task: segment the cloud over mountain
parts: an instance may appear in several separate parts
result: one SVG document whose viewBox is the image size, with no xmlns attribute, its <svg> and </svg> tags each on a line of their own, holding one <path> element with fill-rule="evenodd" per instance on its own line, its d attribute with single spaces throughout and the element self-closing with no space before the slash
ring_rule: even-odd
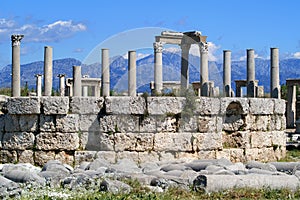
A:
<svg viewBox="0 0 300 200">
<path fill-rule="evenodd" d="M 86 24 L 73 22 L 72 20 L 65 21 L 63 20 L 59 20 L 49 24 L 40 25 L 33 23 L 28 23 L 20 24 L 16 20 L 2 18 L 0 21 L 0 43 L 6 40 L 10 37 L 11 34 L 23 34 L 27 36 L 24 38 L 24 42 L 57 42 L 63 39 L 72 37 L 75 33 L 84 31 L 88 30 Z"/>
</svg>

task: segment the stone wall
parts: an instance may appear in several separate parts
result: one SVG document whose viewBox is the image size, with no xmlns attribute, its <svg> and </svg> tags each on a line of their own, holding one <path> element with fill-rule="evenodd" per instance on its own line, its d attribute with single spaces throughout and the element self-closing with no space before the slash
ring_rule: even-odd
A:
<svg viewBox="0 0 300 200">
<path fill-rule="evenodd" d="M 57 159 L 69 164 L 78 164 L 83 161 L 90 161 L 96 158 L 104 158 L 112 162 L 122 158 L 130 158 L 139 163 L 150 161 L 159 161 L 177 159 L 209 159 L 225 157 L 235 162 L 254 160 L 266 161 L 277 160 L 285 156 L 285 101 L 276 99 L 252 98 L 212 98 L 204 97 L 187 99 L 183 97 L 119 97 L 88 97 L 32 97 L 8 98 L 1 103 L 3 113 L 0 117 L 0 162 L 28 162 L 33 164 L 42 165 L 49 160 Z"/>
</svg>

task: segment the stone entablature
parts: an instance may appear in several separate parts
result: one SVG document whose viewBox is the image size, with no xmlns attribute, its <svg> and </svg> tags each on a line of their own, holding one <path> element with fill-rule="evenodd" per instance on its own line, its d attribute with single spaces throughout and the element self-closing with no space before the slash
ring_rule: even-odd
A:
<svg viewBox="0 0 300 200">
<path fill-rule="evenodd" d="M 99 157 L 115 161 L 122 158 L 130 158 L 139 163 L 149 161 L 159 161 L 186 158 L 203 159 L 224 157 L 236 162 L 243 162 L 251 160 L 269 161 L 279 159 L 285 156 L 285 101 L 278 99 L 254 98 L 221 98 L 199 97 L 188 98 L 182 97 L 125 97 L 31 97 L 7 98 L 2 109 L 5 114 L 0 115 L 0 162 L 29 162 L 34 164 L 41 165 L 52 159 L 57 159 L 70 164 L 78 164 L 85 160 L 89 161 Z"/>
</svg>

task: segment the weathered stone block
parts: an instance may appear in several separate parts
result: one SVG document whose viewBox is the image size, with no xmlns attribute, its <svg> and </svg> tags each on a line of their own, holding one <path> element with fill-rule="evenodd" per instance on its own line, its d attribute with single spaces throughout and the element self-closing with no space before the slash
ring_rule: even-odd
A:
<svg viewBox="0 0 300 200">
<path fill-rule="evenodd" d="M 82 149 L 90 151 L 114 151 L 114 136 L 115 135 L 111 134 L 96 132 L 84 132 L 80 134 L 80 149 Z"/>
<path fill-rule="evenodd" d="M 151 151 L 145 151 L 143 152 L 138 152 L 139 163 L 154 162 L 158 162 L 159 160 L 159 156 L 157 152 Z"/>
<path fill-rule="evenodd" d="M 198 155 L 198 159 L 202 160 L 203 159 L 216 159 L 216 151 L 214 150 L 210 151 L 201 151 L 197 152 Z"/>
<path fill-rule="evenodd" d="M 250 107 L 250 113 L 256 115 L 269 115 L 274 113 L 274 103 L 273 99 L 267 98 L 251 98 L 249 99 Z"/>
<path fill-rule="evenodd" d="M 120 132 L 138 132 L 139 130 L 139 118 L 138 116 L 128 115 L 106 115 L 101 117 L 100 118 L 100 131 L 103 132 L 109 133 Z"/>
<path fill-rule="evenodd" d="M 271 147 L 272 145 L 272 132 L 251 132 L 251 148 L 256 148 Z"/>
<path fill-rule="evenodd" d="M 115 151 L 98 151 L 96 154 L 96 158 L 100 158 L 105 160 L 111 163 L 116 163 L 117 159 Z"/>
<path fill-rule="evenodd" d="M 75 156 L 74 154 L 75 160 L 75 166 L 77 166 L 81 164 L 83 162 L 92 162 L 96 157 L 96 155 L 97 151 L 75 151 Z"/>
<path fill-rule="evenodd" d="M 280 131 L 278 130 L 285 130 L 286 128 L 286 119 L 284 115 L 273 115 L 271 116 L 270 125 L 270 130 L 274 130 L 274 131 L 276 130 Z"/>
<path fill-rule="evenodd" d="M 72 165 L 74 164 L 74 155 L 68 153 L 64 151 L 59 151 L 61 152 L 56 153 L 54 159 L 57 160 L 58 160 L 65 164 Z"/>
<path fill-rule="evenodd" d="M 40 116 L 39 114 L 40 120 L 40 124 L 39 122 L 40 127 L 40 131 L 43 132 L 54 132 L 56 131 L 55 122 L 55 117 L 50 115 L 45 115 L 41 114 Z"/>
<path fill-rule="evenodd" d="M 271 129 L 270 125 L 271 119 L 270 115 L 258 115 L 257 117 L 256 115 L 255 123 L 251 130 L 256 131 L 269 131 Z"/>
<path fill-rule="evenodd" d="M 172 161 L 176 159 L 175 156 L 175 152 L 171 151 L 173 152 L 157 152 L 157 153 L 159 156 L 159 161 L 168 163 L 168 162 Z"/>
<path fill-rule="evenodd" d="M 27 132 L 17 132 L 13 133 L 5 133 L 3 137 L 2 143 L 3 145 L 3 149 L 12 150 L 22 150 L 29 149 L 33 148 L 34 144 L 35 137 L 33 133 Z"/>
<path fill-rule="evenodd" d="M 120 96 L 119 96 L 111 96 L 105 98 L 105 105 L 106 113 L 109 114 L 144 114 L 146 109 L 146 103 L 145 98 L 141 97 Z"/>
<path fill-rule="evenodd" d="M 79 129 L 79 115 L 77 114 L 68 114 L 66 115 L 57 115 L 56 118 L 56 131 L 61 132 L 77 132 Z"/>
<path fill-rule="evenodd" d="M 196 98 L 195 105 L 196 106 L 194 112 L 195 114 L 204 115 L 218 115 L 220 111 L 220 99 L 218 98 L 205 97 L 201 97 L 197 99 Z"/>
<path fill-rule="evenodd" d="M 173 151 L 171 152 L 178 151 L 192 151 L 193 149 L 191 141 L 192 139 L 192 134 L 190 133 L 158 133 L 154 135 L 154 150 L 157 151 Z"/>
<path fill-rule="evenodd" d="M 221 102 L 220 113 L 222 115 L 226 115 L 229 109 L 231 109 L 229 106 L 234 104 L 239 106 L 242 109 L 238 111 L 239 113 L 240 114 L 244 114 L 242 115 L 248 114 L 250 109 L 249 100 L 248 98 L 221 98 Z M 237 109 L 238 108 L 234 108 L 232 109 Z"/>
<path fill-rule="evenodd" d="M 245 149 L 245 160 L 248 161 L 255 160 L 263 162 L 274 161 L 276 160 L 275 151 L 274 153 L 273 147 L 265 148 L 265 147 L 263 148 L 259 148 Z"/>
<path fill-rule="evenodd" d="M 76 150 L 79 146 L 79 138 L 78 133 L 64 133 L 56 132 L 52 133 L 44 132 L 45 133 L 41 133 L 36 136 L 36 148 L 40 150 Z"/>
<path fill-rule="evenodd" d="M 115 133 L 114 135 L 115 147 L 115 151 L 149 151 L 153 149 L 153 144 L 154 134 L 150 133 Z"/>
<path fill-rule="evenodd" d="M 183 97 L 148 97 L 147 100 L 148 113 L 151 115 L 163 115 L 169 113 L 176 114 L 181 113 L 184 107 L 185 103 L 185 98 Z"/>
<path fill-rule="evenodd" d="M 284 115 L 286 110 L 286 103 L 284 99 L 273 99 L 274 103 L 274 114 Z"/>
<path fill-rule="evenodd" d="M 209 133 L 216 132 L 216 131 L 217 125 L 216 127 L 217 121 L 217 117 L 215 116 L 210 117 L 208 116 L 198 116 L 197 121 L 198 127 L 198 131 L 202 133 Z"/>
<path fill-rule="evenodd" d="M 101 110 L 103 108 L 104 98 L 102 97 L 71 97 L 70 100 L 70 112 L 76 114 L 98 114 Z"/>
<path fill-rule="evenodd" d="M 69 97 L 42 97 L 41 100 L 43 111 L 43 112 L 45 115 L 58 114 L 67 114 L 69 110 Z"/>
<path fill-rule="evenodd" d="M 175 152 L 175 158 L 182 161 L 190 162 L 190 161 L 199 159 L 199 156 L 197 152 Z"/>
<path fill-rule="evenodd" d="M 139 132 L 149 132 L 153 133 L 157 131 L 157 125 L 156 120 L 157 122 L 157 116 L 145 116 L 147 117 L 140 118 L 139 123 L 140 121 L 139 126 Z"/>
<path fill-rule="evenodd" d="M 223 132 L 222 138 L 223 148 L 250 148 L 250 143 L 251 135 L 250 131 L 239 131 L 231 133 Z"/>
<path fill-rule="evenodd" d="M 135 162 L 135 163 L 139 163 L 139 157 L 138 152 L 124 151 L 122 152 L 117 152 L 116 155 L 116 159 L 117 161 L 123 159 L 129 159 Z"/>
<path fill-rule="evenodd" d="M 34 161 L 34 152 L 31 150 L 25 150 L 23 151 L 19 151 L 18 154 L 18 162 L 21 163 L 30 163 L 34 165 L 35 164 Z"/>
<path fill-rule="evenodd" d="M 100 125 L 99 121 L 98 116 L 94 114 L 95 115 L 80 115 L 79 120 L 79 130 L 82 131 L 99 131 L 100 127 Z"/>
<path fill-rule="evenodd" d="M 193 133 L 192 136 L 192 140 L 193 150 L 195 151 L 199 151 L 210 150 L 208 151 L 222 149 L 222 133 L 220 132 L 218 133 Z"/>
<path fill-rule="evenodd" d="M 177 120 L 176 116 L 169 116 L 165 117 L 158 117 L 157 120 L 157 132 L 177 132 L 178 128 L 179 128 L 178 119 Z"/>
<path fill-rule="evenodd" d="M 11 114 L 40 114 L 40 98 L 38 97 L 10 97 L 12 98 L 8 98 L 7 107 L 8 113 Z"/>
<path fill-rule="evenodd" d="M 197 116 L 193 116 L 188 119 L 187 118 L 185 119 L 181 118 L 179 121 L 179 132 L 197 132 L 198 130 L 198 118 Z"/>
<path fill-rule="evenodd" d="M 217 151 L 216 154 L 216 158 L 218 159 L 225 158 L 233 162 L 245 162 L 244 150 L 243 149 L 235 148 L 230 148 L 228 149 L 224 149 L 221 151 Z"/>
<path fill-rule="evenodd" d="M 55 158 L 55 152 L 53 151 L 35 151 L 34 154 L 35 160 L 35 164 L 39 166 L 42 166 L 50 160 L 54 160 Z"/>
<path fill-rule="evenodd" d="M 274 148 L 277 147 L 275 148 L 280 147 L 285 147 L 286 145 L 286 133 L 283 131 L 272 131 L 271 134 L 272 145 Z"/>
<path fill-rule="evenodd" d="M 0 153 L 0 163 L 16 163 L 18 160 L 17 156 L 17 152 L 16 151 L 8 150 L 1 150 Z"/>
<path fill-rule="evenodd" d="M 38 119 L 38 115 L 12 115 L 9 114 L 5 115 L 5 131 L 8 132 L 18 132 L 22 131 L 27 132 L 35 132 L 37 129 Z"/>
</svg>

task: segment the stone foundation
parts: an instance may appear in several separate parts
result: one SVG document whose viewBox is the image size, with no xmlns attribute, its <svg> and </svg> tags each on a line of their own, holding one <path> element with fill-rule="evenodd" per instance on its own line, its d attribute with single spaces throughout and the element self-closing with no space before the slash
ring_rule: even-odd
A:
<svg viewBox="0 0 300 200">
<path fill-rule="evenodd" d="M 91 161 L 97 158 L 103 158 L 114 162 L 122 158 L 130 158 L 139 163 L 151 161 L 160 161 L 178 159 L 204 159 L 227 158 L 235 162 L 245 162 L 250 160 L 269 161 L 277 160 L 285 156 L 285 101 L 277 99 L 253 98 L 218 98 L 200 97 L 188 99 L 181 97 L 114 97 L 96 97 L 31 97 L 7 98 L 2 108 L 3 113 L 0 117 L 0 162 L 4 163 L 11 162 L 28 162 L 33 164 L 42 165 L 49 160 L 56 159 L 69 164 L 78 164 L 83 161 Z"/>
</svg>

